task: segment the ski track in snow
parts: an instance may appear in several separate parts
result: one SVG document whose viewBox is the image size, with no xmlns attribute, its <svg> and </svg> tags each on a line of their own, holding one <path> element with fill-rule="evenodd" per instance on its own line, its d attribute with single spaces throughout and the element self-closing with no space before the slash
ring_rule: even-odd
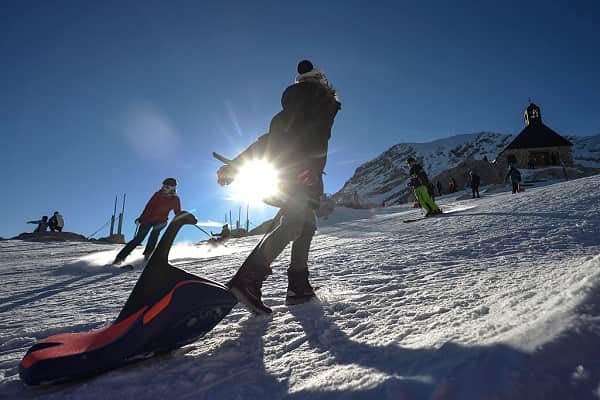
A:
<svg viewBox="0 0 600 400">
<path fill-rule="evenodd" d="M 19 381 L 18 364 L 27 349 L 38 340 L 59 332 L 95 329 L 110 323 L 119 313 L 141 272 L 141 247 L 130 258 L 137 269 L 127 272 L 107 265 L 121 246 L 75 243 L 32 243 L 16 241 L 0 241 L 0 398 L 86 399 L 135 398 L 219 399 L 289 398 L 298 399 L 399 399 L 600 398 L 600 282 L 600 176 L 536 187 L 516 195 L 506 192 L 458 201 L 447 195 L 438 202 L 448 214 L 406 225 L 402 220 L 420 216 L 420 212 L 402 205 L 374 211 L 338 209 L 321 226 L 314 240 L 310 259 L 312 283 L 319 288 L 319 301 L 289 308 L 284 304 L 289 247 L 274 263 L 273 272 L 263 287 L 265 302 L 275 309 L 272 317 L 253 317 L 238 305 L 214 330 L 196 342 L 167 354 L 75 383 L 32 388 Z M 226 248 L 179 243 L 171 250 L 170 263 L 191 272 L 223 283 L 234 273 L 260 237 L 231 240 Z"/>
</svg>

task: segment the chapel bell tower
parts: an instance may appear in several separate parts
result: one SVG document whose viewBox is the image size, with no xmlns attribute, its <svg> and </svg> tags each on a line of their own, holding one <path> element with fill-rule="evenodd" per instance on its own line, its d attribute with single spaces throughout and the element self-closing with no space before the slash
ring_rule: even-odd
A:
<svg viewBox="0 0 600 400">
<path fill-rule="evenodd" d="M 530 102 L 529 106 L 525 109 L 524 118 L 525 126 L 536 125 L 541 125 L 542 121 L 540 108 L 536 105 L 534 103 Z"/>
</svg>

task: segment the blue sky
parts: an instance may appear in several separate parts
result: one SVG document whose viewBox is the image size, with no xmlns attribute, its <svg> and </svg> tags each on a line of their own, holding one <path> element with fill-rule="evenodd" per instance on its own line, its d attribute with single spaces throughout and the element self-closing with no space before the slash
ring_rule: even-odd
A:
<svg viewBox="0 0 600 400">
<path fill-rule="evenodd" d="M 178 177 L 183 208 L 194 212 L 200 220 L 222 221 L 226 212 L 239 204 L 227 200 L 227 190 L 216 185 L 215 172 L 220 163 L 210 157 L 213 150 L 232 157 L 267 129 L 271 117 L 280 110 L 280 93 L 293 81 L 298 60 L 308 58 L 325 71 L 341 97 L 342 107 L 334 126 L 325 181 L 327 192 L 336 192 L 357 166 L 399 142 L 424 142 L 456 134 L 489 131 L 516 133 L 522 128 L 522 113 L 530 96 L 541 107 L 545 122 L 561 134 L 593 135 L 600 132 L 600 55 L 598 51 L 600 8 L 599 2 L 480 2 L 255 1 L 249 2 L 155 1 L 124 2 L 4 1 L 0 19 L 0 128 L 4 152 L 0 160 L 4 190 L 0 202 L 4 214 L 0 235 L 7 238 L 34 227 L 24 223 L 59 209 L 66 218 L 66 230 L 89 235 L 110 218 L 115 194 L 127 193 L 124 233 L 130 238 L 135 219 L 165 176 Z M 253 207 L 250 218 L 256 224 L 275 213 L 270 208 Z M 182 236 L 190 240 L 204 239 L 198 230 L 187 227 Z"/>
</svg>

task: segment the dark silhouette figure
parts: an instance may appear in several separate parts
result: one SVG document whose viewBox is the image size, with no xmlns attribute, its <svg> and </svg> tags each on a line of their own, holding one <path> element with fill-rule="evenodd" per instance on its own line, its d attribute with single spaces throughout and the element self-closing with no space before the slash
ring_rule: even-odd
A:
<svg viewBox="0 0 600 400">
<path fill-rule="evenodd" d="M 441 181 L 437 181 L 437 184 L 436 184 L 438 191 L 439 196 L 442 196 L 443 192 L 442 194 L 443 187 Z"/>
<path fill-rule="evenodd" d="M 48 216 L 43 216 L 40 220 L 30 221 L 26 222 L 29 224 L 37 224 L 37 226 L 34 230 L 33 233 L 46 232 L 48 228 Z"/>
<path fill-rule="evenodd" d="M 62 232 L 64 225 L 64 219 L 62 215 L 57 211 L 55 211 L 52 217 L 49 219 L 48 224 L 49 227 L 52 232 Z"/>
<path fill-rule="evenodd" d="M 454 178 L 452 177 L 450 177 L 449 180 L 449 193 L 454 193 L 456 190 L 456 182 Z"/>
<path fill-rule="evenodd" d="M 519 192 L 520 190 L 521 174 L 519 170 L 511 164 L 508 172 L 505 178 L 505 184 L 509 178 L 510 178 L 512 185 L 512 193 L 514 194 Z"/>
<path fill-rule="evenodd" d="M 335 116 L 341 107 L 335 91 L 329 84 L 324 73 L 307 60 L 302 60 L 297 67 L 298 74 L 294 84 L 286 88 L 281 98 L 282 110 L 272 118 L 268 132 L 235 158 L 232 163 L 222 166 L 217 173 L 219 184 L 226 185 L 234 181 L 236 168 L 242 168 L 246 159 L 261 158 L 269 160 L 279 171 L 281 197 L 267 201 L 282 210 L 281 218 L 274 220 L 272 227 L 246 260 L 228 285 L 241 303 L 255 313 L 268 314 L 273 311 L 262 302 L 262 284 L 271 271 L 270 265 L 289 243 L 293 241 L 290 266 L 288 270 L 288 288 L 286 302 L 291 305 L 306 301 L 316 295 L 308 280 L 309 274 L 307 264 L 309 249 L 316 227 L 315 210 L 319 207 L 323 189 L 322 175 L 326 163 L 328 144 Z"/>
<path fill-rule="evenodd" d="M 480 198 L 479 192 L 480 180 L 480 176 L 475 173 L 471 170 L 469 173 L 470 178 L 470 182 L 472 190 L 472 198 L 476 198 L 474 197 Z"/>
</svg>

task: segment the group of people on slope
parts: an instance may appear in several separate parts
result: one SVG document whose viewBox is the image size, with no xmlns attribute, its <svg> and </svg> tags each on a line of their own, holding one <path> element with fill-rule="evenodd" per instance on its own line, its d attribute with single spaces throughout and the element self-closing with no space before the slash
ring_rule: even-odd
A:
<svg viewBox="0 0 600 400">
<path fill-rule="evenodd" d="M 316 210 L 323 192 L 322 177 L 327 159 L 328 145 L 334 120 L 341 106 L 335 90 L 330 85 L 324 73 L 307 60 L 302 60 L 297 67 L 298 74 L 293 84 L 286 88 L 281 99 L 282 110 L 272 118 L 268 131 L 241 153 L 229 164 L 223 165 L 217 172 L 217 180 L 220 185 L 229 185 L 236 178 L 238 166 L 243 165 L 245 160 L 258 159 L 268 159 L 280 173 L 280 195 L 267 201 L 271 205 L 280 209 L 270 228 L 227 285 L 236 298 L 250 311 L 260 314 L 268 314 L 273 311 L 262 301 L 262 284 L 272 272 L 270 264 L 292 241 L 291 261 L 287 270 L 288 283 L 286 303 L 291 305 L 306 302 L 316 295 L 309 281 L 308 260 L 310 245 L 316 229 Z M 144 253 L 146 259 L 152 254 L 160 232 L 166 225 L 169 212 L 177 214 L 181 211 L 180 200 L 176 193 L 177 180 L 168 178 L 163 181 L 162 188 L 154 194 L 136 221 L 139 226 L 137 234 L 119 253 L 115 259 L 115 263 L 122 263 L 135 247 L 142 242 L 148 233 L 152 232 Z M 412 157 L 407 160 L 409 168 L 410 182 L 416 197 L 428 216 L 443 213 L 428 193 L 429 181 L 422 167 Z M 479 197 L 479 176 L 471 174 L 471 183 L 474 197 Z M 225 225 L 221 236 L 226 236 L 229 228 Z"/>
<path fill-rule="evenodd" d="M 53 232 L 62 232 L 64 225 L 64 219 L 62 215 L 56 210 L 51 218 L 45 215 L 39 220 L 26 221 L 29 224 L 35 224 L 37 225 L 33 232 L 36 233 L 45 232 L 49 229 Z"/>
<path fill-rule="evenodd" d="M 417 164 L 414 158 L 410 157 L 408 161 L 410 168 L 409 174 L 411 179 L 409 186 L 413 187 L 415 193 L 415 197 L 420 204 L 426 211 L 426 216 L 430 216 L 431 214 L 435 214 L 433 204 L 436 204 L 431 200 L 424 197 L 422 188 L 419 190 L 415 189 L 416 185 L 423 185 L 427 180 L 427 176 L 423 171 L 421 166 Z M 510 179 L 512 186 L 512 193 L 514 194 L 522 191 L 521 184 L 522 179 L 520 171 L 512 164 L 509 164 L 509 168 L 504 181 L 506 183 Z M 481 182 L 480 176 L 473 171 L 469 171 L 469 175 L 468 182 L 472 190 L 472 198 L 480 198 L 479 189 Z M 441 196 L 442 193 L 442 185 L 438 180 L 437 185 L 438 191 Z M 431 190 L 429 190 L 430 198 L 433 199 L 431 195 Z M 412 176 L 416 170 L 416 177 Z M 423 198 L 423 202 L 419 200 Z"/>
</svg>

